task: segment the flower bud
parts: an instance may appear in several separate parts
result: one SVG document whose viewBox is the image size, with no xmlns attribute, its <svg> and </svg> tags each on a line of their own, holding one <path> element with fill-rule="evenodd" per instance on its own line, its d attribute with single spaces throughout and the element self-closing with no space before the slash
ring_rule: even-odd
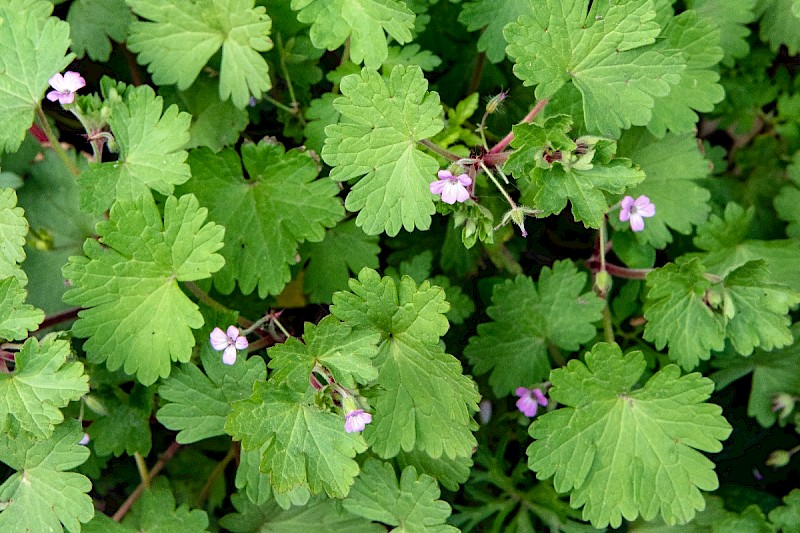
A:
<svg viewBox="0 0 800 533">
<path fill-rule="evenodd" d="M 487 114 L 492 114 L 498 111 L 501 103 L 505 100 L 507 96 L 506 92 L 503 91 L 490 99 L 486 106 L 486 110 Z"/>
<path fill-rule="evenodd" d="M 779 393 L 772 398 L 772 412 L 779 412 L 778 417 L 779 421 L 785 421 L 794 409 L 797 398 L 791 394 L 785 393 Z"/>
<path fill-rule="evenodd" d="M 595 286 L 601 294 L 607 294 L 611 288 L 612 284 L 612 278 L 610 274 L 606 271 L 601 271 L 596 274 L 595 281 Z"/>
<path fill-rule="evenodd" d="M 771 453 L 766 462 L 767 465 L 776 468 L 780 468 L 786 466 L 790 462 L 792 454 L 786 450 L 776 450 Z"/>
</svg>

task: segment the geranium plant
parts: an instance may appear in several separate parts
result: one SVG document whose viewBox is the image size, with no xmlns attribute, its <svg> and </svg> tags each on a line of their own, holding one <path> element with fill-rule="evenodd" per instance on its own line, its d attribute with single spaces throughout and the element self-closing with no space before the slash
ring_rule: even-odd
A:
<svg viewBox="0 0 800 533">
<path fill-rule="evenodd" d="M 421 532 L 638 531 L 800 531 L 798 472 L 800 369 L 800 2 L 790 0 L 0 0 L 0 531 L 6 532 L 261 531 Z"/>
</svg>

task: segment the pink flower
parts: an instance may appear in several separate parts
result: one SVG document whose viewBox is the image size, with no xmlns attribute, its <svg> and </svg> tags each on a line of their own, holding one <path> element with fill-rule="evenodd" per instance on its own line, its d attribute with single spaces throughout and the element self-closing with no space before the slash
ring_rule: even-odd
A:
<svg viewBox="0 0 800 533">
<path fill-rule="evenodd" d="M 345 431 L 348 433 L 360 432 L 364 430 L 367 424 L 371 423 L 372 419 L 372 415 L 361 409 L 354 409 L 346 414 Z"/>
<path fill-rule="evenodd" d="M 49 101 L 53 102 L 58 101 L 63 105 L 73 103 L 76 91 L 84 87 L 86 83 L 79 73 L 71 71 L 67 71 L 64 75 L 57 73 L 50 78 L 48 82 L 55 90 L 48 92 L 46 96 Z"/>
<path fill-rule="evenodd" d="M 654 217 L 655 213 L 655 206 L 646 195 L 641 195 L 634 200 L 632 196 L 625 196 L 621 202 L 620 221 L 624 222 L 630 220 L 631 229 L 635 232 L 643 231 L 644 227 L 644 218 Z"/>
<path fill-rule="evenodd" d="M 525 387 L 520 387 L 516 389 L 515 393 L 519 398 L 516 403 L 517 408 L 527 417 L 531 418 L 535 416 L 537 412 L 538 406 L 544 407 L 548 405 L 548 400 L 539 388 L 530 389 Z"/>
<path fill-rule="evenodd" d="M 90 441 L 90 436 L 87 434 L 89 433 L 84 433 L 78 444 L 83 445 L 88 445 L 88 444 Z"/>
<path fill-rule="evenodd" d="M 239 329 L 232 325 L 228 327 L 225 333 L 219 327 L 215 327 L 210 334 L 210 342 L 213 348 L 218 351 L 224 351 L 222 360 L 225 365 L 233 365 L 236 360 L 238 350 L 243 350 L 247 348 L 249 344 L 245 337 L 239 335 Z"/>
<path fill-rule="evenodd" d="M 441 199 L 446 203 L 451 205 L 457 202 L 463 202 L 469 199 L 470 195 L 466 187 L 471 185 L 472 181 L 467 174 L 461 174 L 455 178 L 449 170 L 443 170 L 438 172 L 439 180 L 434 182 L 430 183 L 430 192 L 436 195 L 441 195 Z"/>
</svg>

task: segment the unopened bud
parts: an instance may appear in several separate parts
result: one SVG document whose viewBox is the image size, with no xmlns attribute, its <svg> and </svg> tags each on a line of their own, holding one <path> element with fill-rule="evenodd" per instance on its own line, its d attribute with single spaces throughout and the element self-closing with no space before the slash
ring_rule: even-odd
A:
<svg viewBox="0 0 800 533">
<path fill-rule="evenodd" d="M 497 95 L 490 99 L 486 106 L 486 110 L 487 114 L 492 114 L 498 111 L 501 103 L 507 98 L 507 94 L 504 90 Z"/>
<path fill-rule="evenodd" d="M 779 420 L 783 421 L 788 418 L 791 413 L 794 409 L 797 398 L 791 394 L 785 393 L 779 393 L 773 397 L 772 404 L 772 412 L 779 412 L 778 415 Z"/>
<path fill-rule="evenodd" d="M 792 455 L 789 451 L 785 450 L 776 450 L 771 453 L 766 462 L 767 465 L 776 468 L 780 468 L 786 466 L 790 462 Z"/>
<path fill-rule="evenodd" d="M 606 271 L 601 271 L 596 274 L 595 279 L 595 286 L 600 293 L 604 295 L 608 293 L 611 288 L 612 284 L 612 278 L 610 274 Z"/>
</svg>

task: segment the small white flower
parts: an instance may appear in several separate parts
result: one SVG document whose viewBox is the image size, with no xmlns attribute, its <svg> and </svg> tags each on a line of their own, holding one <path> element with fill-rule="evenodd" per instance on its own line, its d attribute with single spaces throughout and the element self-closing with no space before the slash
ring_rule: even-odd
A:
<svg viewBox="0 0 800 533">
<path fill-rule="evenodd" d="M 238 351 L 246 349 L 249 344 L 245 337 L 239 335 L 239 329 L 232 325 L 228 327 L 225 333 L 219 327 L 215 327 L 210 334 L 210 342 L 213 348 L 218 351 L 223 351 L 223 363 L 227 365 L 232 365 L 235 363 Z"/>
</svg>

